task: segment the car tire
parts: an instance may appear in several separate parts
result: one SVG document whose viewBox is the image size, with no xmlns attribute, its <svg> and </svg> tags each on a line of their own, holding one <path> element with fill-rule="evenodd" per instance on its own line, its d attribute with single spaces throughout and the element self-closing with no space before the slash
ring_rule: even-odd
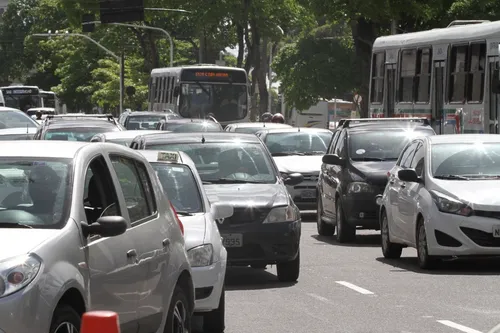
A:
<svg viewBox="0 0 500 333">
<path fill-rule="evenodd" d="M 416 245 L 417 249 L 417 256 L 419 267 L 422 269 L 432 269 L 436 267 L 438 260 L 433 256 L 429 255 L 428 251 L 427 234 L 426 236 L 425 226 L 424 222 L 422 218 L 420 218 L 417 225 Z"/>
<path fill-rule="evenodd" d="M 383 210 L 381 218 L 381 245 L 383 256 L 388 259 L 397 259 L 401 257 L 403 246 L 399 244 L 393 243 L 390 241 L 389 228 L 387 213 Z"/>
<path fill-rule="evenodd" d="M 261 270 L 266 269 L 267 265 L 265 264 L 251 264 L 250 267 L 254 269 L 258 269 Z"/>
<path fill-rule="evenodd" d="M 223 287 L 222 290 L 218 308 L 203 315 L 203 332 L 216 333 L 220 333 L 224 332 L 225 328 L 225 290 Z"/>
<path fill-rule="evenodd" d="M 64 305 L 58 305 L 55 309 L 50 328 L 50 333 L 69 333 L 80 332 L 81 320 L 81 316 L 71 307 L 67 305 L 63 304 Z M 69 331 L 68 327 L 72 327 L 73 331 Z"/>
<path fill-rule="evenodd" d="M 335 232 L 335 227 L 336 226 L 325 223 L 322 219 L 323 212 L 322 205 L 322 200 L 320 196 L 318 194 L 317 201 L 317 231 L 320 236 L 332 236 Z"/>
<path fill-rule="evenodd" d="M 300 272 L 300 250 L 295 259 L 291 261 L 287 262 L 277 263 L 277 274 L 279 282 L 297 282 Z"/>
<path fill-rule="evenodd" d="M 169 308 L 168 313 L 165 330 L 163 331 L 166 333 L 180 333 L 191 332 L 192 318 L 192 312 L 190 309 L 189 302 L 185 293 L 179 286 L 176 286 L 174 290 Z"/>
<path fill-rule="evenodd" d="M 355 240 L 356 234 L 356 228 L 348 224 L 345 217 L 339 198 L 336 201 L 336 238 L 339 243 L 345 243 L 350 242 Z"/>
</svg>

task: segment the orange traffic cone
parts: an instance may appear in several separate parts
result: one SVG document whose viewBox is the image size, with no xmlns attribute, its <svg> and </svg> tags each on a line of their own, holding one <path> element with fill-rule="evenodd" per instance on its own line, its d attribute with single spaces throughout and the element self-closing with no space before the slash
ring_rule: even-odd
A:
<svg viewBox="0 0 500 333">
<path fill-rule="evenodd" d="M 83 314 L 81 325 L 80 333 L 120 333 L 120 329 L 119 325 L 118 314 L 114 312 L 110 311 L 91 311 Z"/>
</svg>

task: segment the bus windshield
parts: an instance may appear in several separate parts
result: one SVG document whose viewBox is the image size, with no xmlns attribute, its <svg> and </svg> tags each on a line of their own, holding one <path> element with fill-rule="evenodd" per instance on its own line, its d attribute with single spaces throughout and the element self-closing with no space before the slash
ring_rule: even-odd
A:
<svg viewBox="0 0 500 333">
<path fill-rule="evenodd" d="M 247 114 L 247 86 L 243 84 L 198 83 L 183 83 L 181 86 L 181 91 L 179 103 L 179 113 L 182 117 L 189 118 L 203 118 L 207 116 L 211 113 L 219 122 L 239 120 L 245 118 Z"/>
<path fill-rule="evenodd" d="M 17 109 L 26 112 L 28 109 L 40 106 L 40 100 L 39 96 L 35 95 L 12 95 L 4 94 L 5 106 Z"/>
<path fill-rule="evenodd" d="M 56 101 L 55 94 L 43 93 L 41 95 L 43 99 L 43 107 L 48 108 L 56 108 Z"/>
</svg>

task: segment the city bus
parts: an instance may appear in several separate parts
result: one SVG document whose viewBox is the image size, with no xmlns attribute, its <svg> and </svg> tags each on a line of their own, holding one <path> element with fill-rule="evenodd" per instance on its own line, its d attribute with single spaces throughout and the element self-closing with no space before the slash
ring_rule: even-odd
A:
<svg viewBox="0 0 500 333">
<path fill-rule="evenodd" d="M 498 94 L 499 49 L 500 35 L 500 21 L 471 24 L 463 21 L 450 23 L 449 27 L 418 32 L 387 36 L 377 38 L 373 44 L 369 102 L 369 117 L 427 117 L 438 134 L 469 133 L 499 133 L 500 101 Z"/>
<path fill-rule="evenodd" d="M 223 126 L 233 122 L 247 122 L 249 117 L 249 90 L 248 77 L 246 71 L 240 68 L 211 65 L 196 65 L 188 66 L 152 69 L 149 85 L 149 103 L 148 110 L 153 111 L 164 111 L 170 109 L 184 118 L 205 118 L 211 113 Z"/>
<path fill-rule="evenodd" d="M 25 112 L 30 108 L 41 107 L 40 89 L 35 86 L 6 86 L 4 87 L 0 87 L 3 97 L 5 101 L 5 106 L 21 110 Z"/>
<path fill-rule="evenodd" d="M 62 106 L 57 96 L 54 92 L 50 91 L 46 91 L 40 90 L 41 102 L 43 108 L 52 108 L 54 109 L 56 114 L 59 114 L 64 113 L 63 110 L 64 106 Z"/>
<path fill-rule="evenodd" d="M 2 91 L 0 89 L 0 107 L 5 107 L 5 102 L 4 100 Z"/>
</svg>

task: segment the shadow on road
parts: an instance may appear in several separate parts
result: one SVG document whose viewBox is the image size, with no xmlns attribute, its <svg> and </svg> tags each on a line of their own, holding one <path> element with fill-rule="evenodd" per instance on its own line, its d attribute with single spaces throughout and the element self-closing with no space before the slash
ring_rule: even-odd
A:
<svg viewBox="0 0 500 333">
<path fill-rule="evenodd" d="M 284 283 L 279 281 L 276 275 L 264 269 L 255 269 L 248 267 L 229 267 L 227 270 L 225 280 L 225 287 L 227 291 L 242 290 L 256 290 L 265 289 L 286 288 L 294 285 L 297 283 Z"/>
<path fill-rule="evenodd" d="M 381 257 L 375 259 L 380 262 L 391 266 L 395 268 L 392 272 L 401 272 L 410 271 L 415 273 L 433 275 L 500 275 L 500 259 L 486 259 L 484 258 L 444 260 L 440 262 L 436 268 L 432 270 L 424 270 L 419 268 L 417 258 L 415 257 L 403 257 L 399 259 L 388 259 Z"/>
<path fill-rule="evenodd" d="M 345 243 L 339 243 L 335 238 L 335 236 L 328 236 L 312 235 L 311 237 L 320 242 L 329 244 L 334 246 L 349 247 L 380 247 L 381 237 L 380 239 L 380 234 L 372 234 L 368 235 L 357 235 L 355 242 Z"/>
</svg>

